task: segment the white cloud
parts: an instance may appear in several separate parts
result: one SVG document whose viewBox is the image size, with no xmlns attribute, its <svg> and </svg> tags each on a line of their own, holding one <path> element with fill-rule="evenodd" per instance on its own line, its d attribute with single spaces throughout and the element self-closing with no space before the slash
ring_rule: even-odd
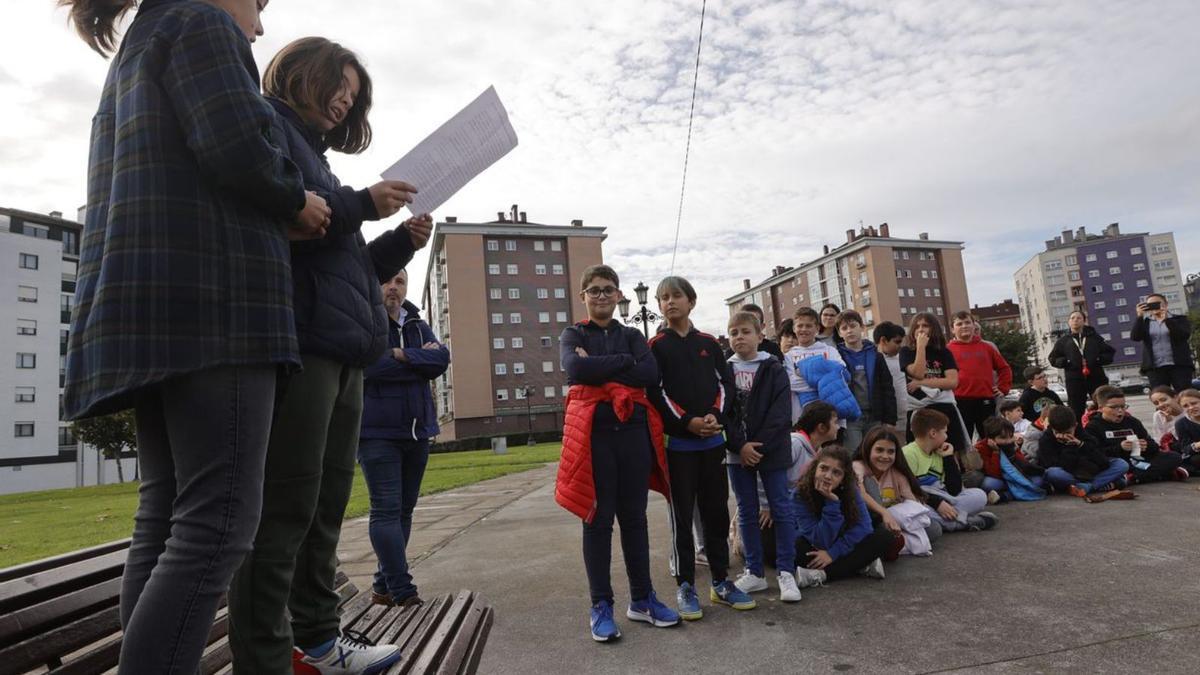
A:
<svg viewBox="0 0 1200 675">
<path fill-rule="evenodd" d="M 1185 272 L 1199 269 L 1200 83 L 1193 64 L 1200 62 L 1200 5 L 1186 0 L 1156 2 L 1016 0 L 1006 2 L 825 0 L 820 2 L 728 0 L 709 4 L 677 272 L 693 278 L 702 298 L 696 322 L 717 331 L 726 313 L 719 301 L 739 289 L 744 276 L 760 282 L 774 265 L 797 265 L 827 244 L 840 244 L 848 227 L 888 221 L 895 235 L 964 239 L 971 301 L 985 303 L 1013 296 L 1011 273 L 1061 228 L 1121 222 L 1125 230 L 1176 231 Z M 610 229 L 605 254 L 632 286 L 641 278 L 651 286 L 670 266 L 700 3 L 679 1 L 590 3 L 357 1 L 353 4 L 275 0 L 264 15 L 268 34 L 255 46 L 260 65 L 292 38 L 318 33 L 341 41 L 362 54 L 376 80 L 375 143 L 363 156 L 331 158 L 345 182 L 366 186 L 386 166 L 489 84 L 495 84 L 510 111 L 522 145 L 435 214 L 482 220 L 518 201 L 536 222 L 564 223 L 575 217 Z M 11 9 L 7 39 L 0 41 L 0 98 L 0 203 L 35 210 L 71 210 L 83 199 L 88 127 L 106 65 L 71 34 L 48 0 Z"/>
</svg>

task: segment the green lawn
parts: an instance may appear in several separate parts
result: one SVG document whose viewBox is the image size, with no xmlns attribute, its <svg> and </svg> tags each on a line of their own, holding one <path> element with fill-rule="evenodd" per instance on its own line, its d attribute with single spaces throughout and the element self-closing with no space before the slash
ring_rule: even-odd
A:
<svg viewBox="0 0 1200 675">
<path fill-rule="evenodd" d="M 127 537 L 132 532 L 132 519 L 137 503 L 136 483 L 57 490 L 0 496 L 0 568 Z M 422 496 L 509 474 L 537 468 L 558 460 L 560 451 L 558 442 L 533 446 L 511 446 L 507 455 L 493 455 L 490 450 L 432 455 L 421 488 Z M 348 518 L 366 515 L 369 505 L 367 491 L 362 475 L 358 470 L 346 514 Z"/>
</svg>

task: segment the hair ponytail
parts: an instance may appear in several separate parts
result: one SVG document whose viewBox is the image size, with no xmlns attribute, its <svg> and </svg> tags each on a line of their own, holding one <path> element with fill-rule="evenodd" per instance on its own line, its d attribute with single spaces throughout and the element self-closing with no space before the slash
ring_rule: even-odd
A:
<svg viewBox="0 0 1200 675">
<path fill-rule="evenodd" d="M 69 21 L 86 44 L 100 55 L 107 58 L 114 50 L 117 41 L 116 26 L 122 15 L 136 6 L 136 0 L 58 0 L 58 5 L 69 9 Z"/>
</svg>

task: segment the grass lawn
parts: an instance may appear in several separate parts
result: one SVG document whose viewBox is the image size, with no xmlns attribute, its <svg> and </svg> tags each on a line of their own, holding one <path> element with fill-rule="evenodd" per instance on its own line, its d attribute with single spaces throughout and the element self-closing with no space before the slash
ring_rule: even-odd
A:
<svg viewBox="0 0 1200 675">
<path fill-rule="evenodd" d="M 130 482 L 123 484 L 37 492 L 0 496 L 0 568 L 6 567 L 130 536 L 137 503 L 137 484 Z M 421 487 L 421 494 L 426 495 L 513 473 L 534 469 L 558 460 L 560 451 L 558 442 L 533 446 L 511 446 L 507 455 L 494 455 L 490 450 L 437 454 L 432 455 Z M 346 515 L 347 519 L 367 514 L 369 506 L 368 495 L 361 471 L 357 471 Z"/>
</svg>

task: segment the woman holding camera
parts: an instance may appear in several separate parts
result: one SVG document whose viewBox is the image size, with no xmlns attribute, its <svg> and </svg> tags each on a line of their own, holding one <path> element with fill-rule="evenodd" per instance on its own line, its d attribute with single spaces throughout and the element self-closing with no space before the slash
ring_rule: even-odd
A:
<svg viewBox="0 0 1200 675">
<path fill-rule="evenodd" d="M 1068 321 L 1069 332 L 1058 339 L 1047 359 L 1052 366 L 1063 370 L 1063 379 L 1068 396 L 1069 406 L 1078 419 L 1082 418 L 1091 394 L 1099 387 L 1109 383 L 1104 367 L 1114 361 L 1115 349 L 1087 323 L 1087 314 L 1080 309 L 1069 314 Z"/>
<path fill-rule="evenodd" d="M 1193 373 L 1193 363 L 1190 352 L 1189 341 L 1191 330 L 1189 319 L 1185 316 L 1169 314 L 1166 296 L 1157 293 L 1147 296 L 1146 301 L 1137 305 L 1137 318 L 1131 328 L 1130 340 L 1142 342 L 1142 359 L 1141 372 L 1148 376 L 1150 388 L 1165 385 L 1170 386 L 1177 392 L 1190 387 Z"/>
</svg>

